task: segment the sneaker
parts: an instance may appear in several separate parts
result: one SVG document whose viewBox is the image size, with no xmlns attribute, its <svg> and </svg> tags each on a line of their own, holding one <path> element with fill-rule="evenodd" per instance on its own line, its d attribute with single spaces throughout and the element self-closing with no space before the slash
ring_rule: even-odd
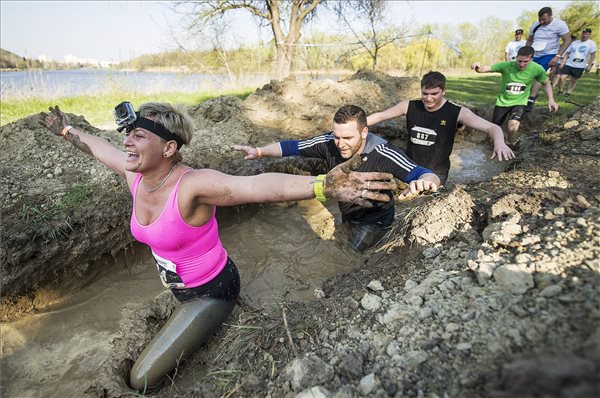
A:
<svg viewBox="0 0 600 398">
<path fill-rule="evenodd" d="M 570 95 L 570 93 L 567 93 L 563 96 L 566 98 L 568 98 Z"/>
<path fill-rule="evenodd" d="M 533 109 L 536 99 L 536 97 L 529 97 L 525 109 L 526 112 L 531 112 Z"/>
<path fill-rule="evenodd" d="M 563 94 L 563 91 L 558 91 L 556 95 L 559 96 Z"/>
</svg>

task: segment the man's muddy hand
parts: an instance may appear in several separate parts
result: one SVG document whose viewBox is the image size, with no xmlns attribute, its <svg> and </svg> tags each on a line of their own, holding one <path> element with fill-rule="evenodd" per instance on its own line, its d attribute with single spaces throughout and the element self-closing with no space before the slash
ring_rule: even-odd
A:
<svg viewBox="0 0 600 398">
<path fill-rule="evenodd" d="M 244 152 L 247 155 L 243 158 L 246 160 L 250 160 L 258 158 L 258 152 L 257 148 L 248 146 L 236 145 L 231 145 L 231 149 Z"/>
<path fill-rule="evenodd" d="M 347 202 L 357 204 L 364 207 L 372 207 L 371 201 L 377 201 L 386 202 L 392 199 L 389 195 L 379 192 L 381 190 L 395 190 L 396 184 L 392 175 L 388 173 L 372 172 L 360 172 L 352 171 L 360 165 L 360 155 L 355 155 L 353 158 L 337 166 L 328 173 L 325 180 L 324 191 L 326 197 L 335 199 L 341 202 Z"/>
<path fill-rule="evenodd" d="M 39 124 L 49 130 L 56 135 L 60 136 L 64 127 L 69 125 L 69 121 L 68 116 L 61 111 L 56 105 L 54 108 L 50 107 L 49 108 L 50 113 L 41 112 L 39 115 L 40 117 Z"/>
<path fill-rule="evenodd" d="M 407 188 L 398 196 L 398 200 L 404 200 L 410 198 L 416 197 L 422 192 L 426 192 L 428 191 L 433 192 L 437 192 L 438 188 L 437 184 L 434 182 L 426 180 L 414 180 L 409 183 Z"/>
</svg>

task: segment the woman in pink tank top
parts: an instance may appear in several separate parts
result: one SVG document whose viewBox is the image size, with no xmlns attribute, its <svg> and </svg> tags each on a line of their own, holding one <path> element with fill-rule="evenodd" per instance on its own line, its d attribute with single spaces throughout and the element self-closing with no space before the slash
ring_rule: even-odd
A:
<svg viewBox="0 0 600 398">
<path fill-rule="evenodd" d="M 41 115 L 41 123 L 49 130 L 95 158 L 126 179 L 133 198 L 131 229 L 133 236 L 150 247 L 161 279 L 181 303 L 158 333 L 139 356 L 130 373 L 129 385 L 134 389 L 148 392 L 160 388 L 165 377 L 174 370 L 183 355 L 188 356 L 198 349 L 229 316 L 238 297 L 240 286 L 238 271 L 221 244 L 215 214 L 216 206 L 227 206 L 251 203 L 291 201 L 312 198 L 323 200 L 330 198 L 370 206 L 369 200 L 388 201 L 389 197 L 377 191 L 393 189 L 395 185 L 389 173 L 358 173 L 351 170 L 348 162 L 319 177 L 269 173 L 252 176 L 233 176 L 209 169 L 193 169 L 182 164 L 181 146 L 190 144 L 194 127 L 191 119 L 184 110 L 166 103 L 145 103 L 135 112 L 128 101 L 114 108 L 118 131 L 127 130 L 123 141 L 124 151 L 118 149 L 104 139 L 78 130 L 69 125 L 68 117 L 56 107 Z"/>
</svg>

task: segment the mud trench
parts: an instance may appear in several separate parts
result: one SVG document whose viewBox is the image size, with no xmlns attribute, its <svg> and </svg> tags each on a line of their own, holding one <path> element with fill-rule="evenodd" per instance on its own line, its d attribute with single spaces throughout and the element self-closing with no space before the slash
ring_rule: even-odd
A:
<svg viewBox="0 0 600 398">
<path fill-rule="evenodd" d="M 105 269 L 97 279 L 46 312 L 26 315 L 15 321 L 2 324 L 2 370 L 1 397 L 35 397 L 82 396 L 111 348 L 111 342 L 118 330 L 124 304 L 148 302 L 163 290 L 148 249 L 144 246 L 135 244 L 132 249 L 106 260 Z M 360 266 L 370 254 L 357 255 L 346 245 L 347 237 L 336 203 L 329 202 L 324 205 L 314 199 L 292 203 L 251 206 L 241 209 L 219 209 L 218 216 L 221 238 L 228 253 L 239 269 L 242 283 L 241 304 L 252 308 L 294 300 L 310 300 L 315 298 L 315 291 L 327 279 Z M 485 180 L 502 172 L 508 164 L 488 160 L 492 151 L 488 144 L 457 140 L 453 156 L 449 183 L 467 183 Z"/>
</svg>

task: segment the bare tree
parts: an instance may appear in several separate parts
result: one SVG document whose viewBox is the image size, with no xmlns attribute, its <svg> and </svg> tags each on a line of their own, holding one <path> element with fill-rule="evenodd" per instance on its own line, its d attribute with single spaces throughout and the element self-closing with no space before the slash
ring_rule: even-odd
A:
<svg viewBox="0 0 600 398">
<path fill-rule="evenodd" d="M 379 53 L 382 48 L 398 40 L 405 35 L 408 30 L 405 24 L 401 27 L 392 25 L 386 21 L 386 12 L 390 3 L 384 0 L 353 0 L 351 1 L 341 1 L 334 3 L 333 8 L 338 20 L 342 20 L 347 29 L 349 29 L 358 43 L 369 55 L 372 61 L 372 68 L 376 70 L 377 66 Z M 363 26 L 365 30 L 358 30 Z"/>
<path fill-rule="evenodd" d="M 304 23 L 309 21 L 316 14 L 316 9 L 322 0 L 291 0 L 287 1 L 273 0 L 189 0 L 177 2 L 181 5 L 191 6 L 191 11 L 195 16 L 193 24 L 201 27 L 208 23 L 217 20 L 226 13 L 233 10 L 245 10 L 257 18 L 261 24 L 270 26 L 276 46 L 276 72 L 279 80 L 289 76 L 296 51 L 296 46 L 301 36 L 301 30 Z"/>
</svg>

